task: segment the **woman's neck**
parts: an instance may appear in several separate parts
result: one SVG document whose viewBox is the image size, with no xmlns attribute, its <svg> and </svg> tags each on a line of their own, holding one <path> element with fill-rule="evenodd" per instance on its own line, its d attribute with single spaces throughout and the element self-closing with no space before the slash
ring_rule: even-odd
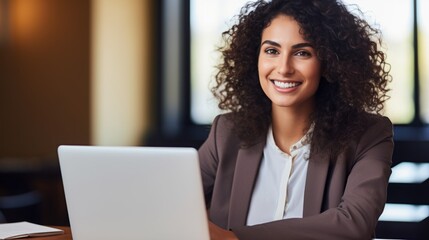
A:
<svg viewBox="0 0 429 240">
<path fill-rule="evenodd" d="M 308 130 L 311 124 L 310 117 L 312 110 L 313 109 L 305 108 L 298 109 L 294 108 L 276 107 L 273 106 L 272 111 L 272 126 L 274 139 L 278 147 L 283 151 L 290 154 L 290 147 L 301 139 L 305 134 Z"/>
</svg>

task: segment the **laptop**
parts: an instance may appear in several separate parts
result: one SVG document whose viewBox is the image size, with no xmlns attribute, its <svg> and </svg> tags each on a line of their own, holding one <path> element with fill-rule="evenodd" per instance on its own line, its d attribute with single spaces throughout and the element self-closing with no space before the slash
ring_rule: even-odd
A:
<svg viewBox="0 0 429 240">
<path fill-rule="evenodd" d="M 74 240 L 113 239 L 151 239 L 191 239 L 202 240 L 209 239 L 209 234 L 197 151 L 192 148 L 146 147 L 116 147 L 94 146 L 63 146 L 58 147 L 58 152 L 63 183 L 71 230 Z"/>
</svg>

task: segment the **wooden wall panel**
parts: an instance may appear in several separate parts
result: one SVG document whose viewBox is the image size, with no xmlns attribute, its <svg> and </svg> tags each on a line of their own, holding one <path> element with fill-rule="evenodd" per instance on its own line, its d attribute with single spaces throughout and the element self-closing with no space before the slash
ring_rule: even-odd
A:
<svg viewBox="0 0 429 240">
<path fill-rule="evenodd" d="M 2 9 L 6 8 L 9 15 L 1 19 L 6 19 L 7 31 L 0 31 L 7 36 L 1 36 L 0 49 L 0 158 L 52 158 L 56 157 L 56 149 L 59 144 L 88 144 L 90 140 L 90 106 L 89 102 L 90 82 L 90 1 L 84 0 L 11 0 L 7 1 L 2 0 Z"/>
</svg>

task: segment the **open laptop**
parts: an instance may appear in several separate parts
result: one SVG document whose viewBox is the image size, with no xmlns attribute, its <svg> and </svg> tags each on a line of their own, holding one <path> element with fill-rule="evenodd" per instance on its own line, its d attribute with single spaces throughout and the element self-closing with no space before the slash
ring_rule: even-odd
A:
<svg viewBox="0 0 429 240">
<path fill-rule="evenodd" d="M 61 171 L 72 234 L 74 240 L 115 239 L 193 239 L 202 240 L 209 239 L 208 227 L 197 151 L 191 148 L 143 147 L 112 147 L 90 146 L 59 146 L 58 151 Z"/>
</svg>

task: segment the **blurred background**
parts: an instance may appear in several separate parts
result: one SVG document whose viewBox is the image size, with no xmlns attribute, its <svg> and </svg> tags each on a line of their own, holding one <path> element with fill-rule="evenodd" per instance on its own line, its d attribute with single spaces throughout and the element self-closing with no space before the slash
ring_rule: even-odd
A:
<svg viewBox="0 0 429 240">
<path fill-rule="evenodd" d="M 219 56 L 214 49 L 221 44 L 221 33 L 234 23 L 234 17 L 247 0 L 157 0 L 0 0 L 0 222 L 29 221 L 49 225 L 69 225 L 56 150 L 62 144 L 141 146 L 189 146 L 198 148 L 207 135 L 212 118 L 219 112 L 209 90 Z M 397 239 L 429 239 L 429 233 L 429 51 L 429 15 L 424 15 L 422 9 L 429 9 L 429 1 L 421 0 L 344 0 L 355 14 L 363 14 L 368 21 L 382 30 L 385 42 L 381 46 L 387 53 L 387 58 L 392 68 L 391 98 L 388 102 L 385 113 L 395 123 L 395 146 L 393 172 L 389 186 L 388 203 L 377 228 L 377 237 Z M 363 11 L 357 12 L 356 5 Z"/>
</svg>

